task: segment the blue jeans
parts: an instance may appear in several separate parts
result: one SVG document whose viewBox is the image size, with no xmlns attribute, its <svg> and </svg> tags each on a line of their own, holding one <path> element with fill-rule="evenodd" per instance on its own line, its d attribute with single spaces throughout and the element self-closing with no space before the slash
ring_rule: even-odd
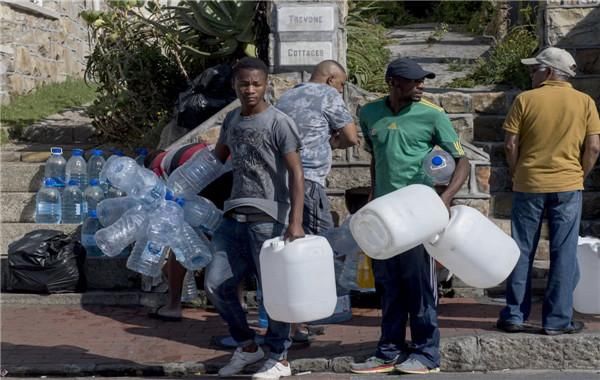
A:
<svg viewBox="0 0 600 380">
<path fill-rule="evenodd" d="M 303 229 L 306 234 L 321 235 L 326 231 L 334 227 L 334 225 L 330 210 L 329 200 L 324 187 L 318 183 L 306 179 L 304 183 L 305 192 L 304 196 L 303 219 Z"/>
<path fill-rule="evenodd" d="M 262 245 L 265 240 L 282 235 L 284 227 L 280 222 L 264 222 L 242 223 L 226 217 L 213 236 L 213 242 L 216 252 L 207 268 L 205 278 L 205 289 L 208 297 L 228 325 L 230 334 L 241 348 L 253 344 L 255 333 L 248 325 L 245 313 L 239 301 L 237 293 L 238 286 L 248 274 L 253 274 L 260 280 L 259 254 Z M 291 344 L 290 331 L 290 324 L 269 319 L 265 342 L 270 349 L 270 356 L 278 361 L 287 358 L 287 351 Z"/>
<path fill-rule="evenodd" d="M 500 312 L 500 320 L 517 324 L 521 324 L 529 319 L 531 308 L 531 272 L 535 254 L 540 236 L 544 211 L 547 212 L 550 240 L 550 265 L 542 312 L 542 324 L 545 329 L 562 329 L 570 326 L 573 312 L 573 292 L 579 280 L 579 271 L 576 255 L 582 205 L 582 191 L 571 191 L 554 193 L 532 193 L 514 192 L 513 199 L 511 224 L 513 237 L 520 249 L 520 257 L 506 284 L 506 298 L 507 306 Z"/>
<path fill-rule="evenodd" d="M 377 357 L 385 360 L 389 360 L 399 356 L 399 362 L 409 357 L 417 360 L 429 368 L 437 368 L 440 364 L 440 355 L 439 351 L 440 335 L 437 320 L 437 284 L 433 259 L 426 252 L 422 244 L 408 251 L 385 260 L 372 260 L 376 289 L 381 298 L 382 311 L 381 334 L 376 353 Z M 406 327 L 409 321 L 411 332 L 411 346 L 406 344 Z"/>
</svg>

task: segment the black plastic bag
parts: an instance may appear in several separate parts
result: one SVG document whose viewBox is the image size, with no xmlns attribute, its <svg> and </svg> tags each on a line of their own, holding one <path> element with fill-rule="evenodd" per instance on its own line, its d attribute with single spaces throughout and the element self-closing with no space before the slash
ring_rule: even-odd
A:
<svg viewBox="0 0 600 380">
<path fill-rule="evenodd" d="M 194 79 L 188 89 L 180 94 L 176 105 L 177 125 L 187 129 L 192 129 L 199 125 L 237 98 L 231 86 L 231 79 L 232 71 L 230 66 L 226 64 L 221 64 L 207 69 Z"/>
<path fill-rule="evenodd" d="M 51 230 L 37 230 L 26 234 L 20 239 L 10 244 L 8 248 L 9 278 L 9 290 L 39 293 L 60 293 L 84 291 L 86 284 L 84 267 L 86 255 L 85 249 L 78 241 L 59 231 Z"/>
</svg>

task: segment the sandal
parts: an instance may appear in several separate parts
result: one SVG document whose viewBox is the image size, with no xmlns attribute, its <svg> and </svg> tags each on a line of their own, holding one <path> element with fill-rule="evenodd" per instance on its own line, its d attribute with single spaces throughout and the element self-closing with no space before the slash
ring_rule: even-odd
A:
<svg viewBox="0 0 600 380">
<path fill-rule="evenodd" d="M 173 322 L 177 322 L 182 320 L 182 316 L 172 316 L 160 314 L 160 310 L 165 306 L 162 306 L 158 308 L 153 312 L 151 312 L 147 315 L 151 318 L 164 321 Z"/>
</svg>

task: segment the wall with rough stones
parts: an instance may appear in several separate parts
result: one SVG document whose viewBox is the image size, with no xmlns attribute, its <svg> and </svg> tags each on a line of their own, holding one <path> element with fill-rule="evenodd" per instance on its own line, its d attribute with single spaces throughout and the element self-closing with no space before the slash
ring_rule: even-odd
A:
<svg viewBox="0 0 600 380">
<path fill-rule="evenodd" d="M 82 11 L 98 5 L 98 1 L 86 0 L 42 0 L 42 7 L 26 0 L 0 0 L 0 103 L 7 104 L 14 95 L 25 94 L 45 83 L 64 81 L 67 77 L 83 77 L 86 61 L 85 56 L 89 54 L 89 48 L 87 28 L 78 15 Z"/>
<path fill-rule="evenodd" d="M 541 4 L 538 21 L 540 45 L 544 47 L 553 46 L 565 49 L 572 53 L 577 63 L 578 69 L 578 74 L 572 81 L 573 85 L 578 89 L 587 93 L 594 98 L 600 109 L 600 37 L 600 0 L 577 0 L 567 1 L 551 0 Z"/>
</svg>

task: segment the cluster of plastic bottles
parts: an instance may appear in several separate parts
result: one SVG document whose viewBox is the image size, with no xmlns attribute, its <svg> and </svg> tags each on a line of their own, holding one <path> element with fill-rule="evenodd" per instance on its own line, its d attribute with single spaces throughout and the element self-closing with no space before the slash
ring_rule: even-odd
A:
<svg viewBox="0 0 600 380">
<path fill-rule="evenodd" d="M 140 166 L 135 160 L 128 157 L 120 157 L 107 161 L 100 175 L 112 186 L 126 193 L 125 197 L 106 199 L 100 202 L 97 207 L 97 217 L 103 227 L 95 233 L 95 241 L 99 250 L 109 257 L 117 256 L 129 245 L 134 244 L 126 264 L 129 269 L 150 277 L 158 277 L 170 248 L 177 259 L 189 272 L 206 266 L 212 258 L 212 246 L 204 233 L 213 233 L 222 220 L 222 212 L 209 200 L 196 195 L 204 186 L 221 174 L 222 165 L 209 150 L 205 149 L 199 152 L 172 174 L 167 184 L 153 172 Z M 172 191 L 171 186 L 179 191 Z M 175 174 L 177 180 L 171 178 Z"/>
</svg>

